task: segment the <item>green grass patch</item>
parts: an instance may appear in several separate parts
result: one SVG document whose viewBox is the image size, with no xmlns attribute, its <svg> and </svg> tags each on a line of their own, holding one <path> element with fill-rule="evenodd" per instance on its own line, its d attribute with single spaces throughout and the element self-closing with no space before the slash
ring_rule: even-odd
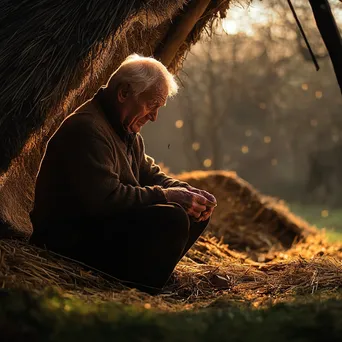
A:
<svg viewBox="0 0 342 342">
<path fill-rule="evenodd" d="M 180 341 L 189 342 L 214 341 L 254 341 L 272 342 L 293 341 L 340 341 L 342 337 L 342 302 L 338 300 L 319 301 L 303 304 L 281 304 L 265 309 L 254 309 L 247 304 L 242 306 L 230 301 L 223 305 L 198 311 L 185 311 L 176 313 L 162 312 L 114 303 L 104 303 L 90 304 L 74 298 L 65 298 L 55 291 L 49 291 L 39 295 L 21 291 L 3 290 L 0 293 L 0 336 L 2 342 L 13 341 L 56 341 L 70 342 L 80 341 L 84 342 L 119 341 Z"/>
<path fill-rule="evenodd" d="M 316 205 L 302 205 L 298 203 L 293 203 L 288 205 L 293 213 L 301 217 L 307 221 L 312 225 L 314 225 L 318 228 L 321 229 L 325 228 L 327 235 L 329 241 L 342 241 L 342 209 L 332 209 Z"/>
</svg>

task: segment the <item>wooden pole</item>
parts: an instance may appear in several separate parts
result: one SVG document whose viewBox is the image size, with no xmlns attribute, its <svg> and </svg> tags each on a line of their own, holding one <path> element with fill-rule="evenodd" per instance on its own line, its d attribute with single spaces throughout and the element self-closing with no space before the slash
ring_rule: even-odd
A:
<svg viewBox="0 0 342 342">
<path fill-rule="evenodd" d="M 328 0 L 309 0 L 310 4 L 312 8 L 316 23 L 330 56 L 340 88 L 342 93 L 342 43 L 341 36 L 329 4 Z"/>
<path fill-rule="evenodd" d="M 192 0 L 186 7 L 183 14 L 182 14 L 177 22 L 173 26 L 172 24 L 172 29 L 157 48 L 155 52 L 155 58 L 159 59 L 164 65 L 168 67 L 171 63 L 176 55 L 177 52 L 197 22 L 201 17 L 210 3 L 210 0 Z"/>
</svg>

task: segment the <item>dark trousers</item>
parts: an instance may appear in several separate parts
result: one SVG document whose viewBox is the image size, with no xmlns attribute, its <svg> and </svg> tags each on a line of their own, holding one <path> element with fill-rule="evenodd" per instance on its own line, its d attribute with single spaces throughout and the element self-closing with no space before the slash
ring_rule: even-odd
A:
<svg viewBox="0 0 342 342">
<path fill-rule="evenodd" d="M 196 222 L 188 216 L 184 209 L 176 204 L 171 203 L 163 205 L 154 205 L 120 214 L 114 218 L 101 221 L 55 222 L 44 227 L 35 227 L 30 242 L 36 245 L 85 263 L 126 282 L 126 285 L 144 290 L 151 293 L 158 292 L 165 284 L 179 261 L 191 247 L 206 228 L 209 220 L 204 222 Z"/>
</svg>

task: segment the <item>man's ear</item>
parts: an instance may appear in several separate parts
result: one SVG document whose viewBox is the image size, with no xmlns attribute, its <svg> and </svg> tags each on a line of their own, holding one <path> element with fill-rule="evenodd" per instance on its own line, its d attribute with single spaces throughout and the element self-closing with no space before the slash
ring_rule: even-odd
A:
<svg viewBox="0 0 342 342">
<path fill-rule="evenodd" d="M 117 97 L 118 95 L 118 101 L 121 103 L 125 102 L 128 97 L 130 94 L 130 88 L 129 84 L 120 84 L 118 88 L 118 92 Z"/>
</svg>

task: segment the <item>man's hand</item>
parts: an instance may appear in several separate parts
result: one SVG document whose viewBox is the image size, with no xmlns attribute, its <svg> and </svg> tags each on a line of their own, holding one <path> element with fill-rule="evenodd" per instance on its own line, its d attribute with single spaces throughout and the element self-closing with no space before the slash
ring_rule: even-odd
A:
<svg viewBox="0 0 342 342">
<path fill-rule="evenodd" d="M 188 185 L 187 189 L 191 192 L 196 193 L 204 197 L 209 201 L 210 205 L 206 207 L 206 210 L 202 212 L 201 216 L 198 219 L 198 221 L 205 221 L 209 219 L 213 212 L 215 207 L 217 206 L 217 201 L 215 197 L 207 191 L 198 189 L 191 186 L 189 187 Z"/>
<path fill-rule="evenodd" d="M 192 192 L 183 187 L 174 187 L 172 188 L 163 189 L 164 194 L 168 202 L 173 202 L 177 203 L 183 207 L 187 212 L 189 216 L 192 216 L 197 219 L 200 219 L 202 214 L 208 209 L 212 204 L 206 197 L 200 194 Z"/>
<path fill-rule="evenodd" d="M 189 191 L 203 196 L 209 201 L 216 205 L 217 205 L 217 201 L 215 197 L 211 194 L 208 192 L 204 190 L 201 190 L 191 186 L 187 186 L 186 189 L 189 190 Z"/>
</svg>

